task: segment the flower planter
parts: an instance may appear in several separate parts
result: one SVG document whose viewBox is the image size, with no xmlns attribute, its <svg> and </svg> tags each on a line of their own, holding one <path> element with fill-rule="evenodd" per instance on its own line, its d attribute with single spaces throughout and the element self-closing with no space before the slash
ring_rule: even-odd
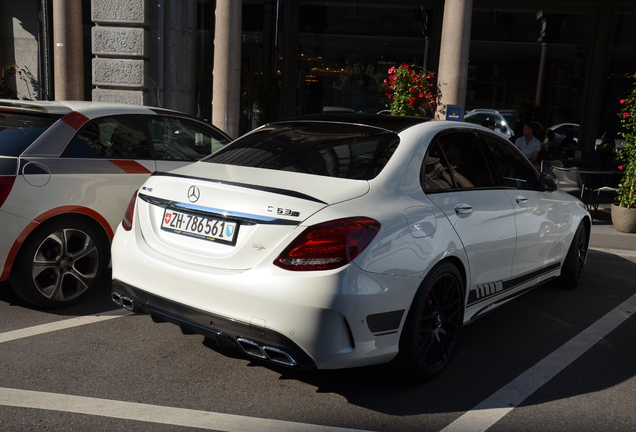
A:
<svg viewBox="0 0 636 432">
<path fill-rule="evenodd" d="M 611 209 L 611 216 L 612 222 L 616 230 L 620 232 L 629 233 L 636 233 L 636 208 L 621 207 L 616 204 L 612 204 Z"/>
</svg>

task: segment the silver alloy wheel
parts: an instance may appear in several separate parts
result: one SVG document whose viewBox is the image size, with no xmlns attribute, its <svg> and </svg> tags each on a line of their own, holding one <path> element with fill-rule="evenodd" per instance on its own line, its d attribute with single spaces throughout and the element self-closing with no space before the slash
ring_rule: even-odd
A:
<svg viewBox="0 0 636 432">
<path fill-rule="evenodd" d="M 63 302 L 71 300 L 83 294 L 89 287 L 98 274 L 99 266 L 99 252 L 93 239 L 86 232 L 76 229 L 67 228 L 58 230 L 49 234 L 38 246 L 31 265 L 31 276 L 36 289 L 47 299 Z"/>
</svg>

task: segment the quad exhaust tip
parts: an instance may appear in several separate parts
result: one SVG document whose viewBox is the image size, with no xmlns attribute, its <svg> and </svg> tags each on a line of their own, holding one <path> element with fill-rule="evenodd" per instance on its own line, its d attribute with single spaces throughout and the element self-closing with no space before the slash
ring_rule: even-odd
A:
<svg viewBox="0 0 636 432">
<path fill-rule="evenodd" d="M 114 302 L 118 305 L 130 311 L 134 312 L 136 308 L 135 301 L 131 298 L 123 295 L 117 292 L 112 292 L 111 297 Z"/>
<path fill-rule="evenodd" d="M 280 349 L 260 344 L 255 342 L 241 337 L 237 338 L 237 342 L 241 349 L 247 354 L 254 357 L 267 360 L 290 367 L 299 365 L 291 355 Z"/>
<path fill-rule="evenodd" d="M 278 348 L 272 347 L 258 343 L 242 337 L 237 338 L 238 346 L 247 354 L 253 357 L 271 361 L 275 363 L 291 367 L 297 366 L 298 364 L 296 360 L 288 353 Z M 114 303 L 130 311 L 134 312 L 136 308 L 135 300 L 120 293 L 116 292 L 112 292 L 111 297 Z M 184 330 L 183 325 L 181 330 Z"/>
</svg>

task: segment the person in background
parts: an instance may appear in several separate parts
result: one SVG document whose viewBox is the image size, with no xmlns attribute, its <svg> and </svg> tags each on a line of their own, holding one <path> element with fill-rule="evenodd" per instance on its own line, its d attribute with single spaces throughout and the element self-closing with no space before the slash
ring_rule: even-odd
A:
<svg viewBox="0 0 636 432">
<path fill-rule="evenodd" d="M 516 139 L 514 143 L 535 167 L 539 171 L 539 157 L 541 150 L 541 143 L 534 135 L 534 131 L 532 123 L 528 122 L 523 125 L 522 136 Z"/>
</svg>

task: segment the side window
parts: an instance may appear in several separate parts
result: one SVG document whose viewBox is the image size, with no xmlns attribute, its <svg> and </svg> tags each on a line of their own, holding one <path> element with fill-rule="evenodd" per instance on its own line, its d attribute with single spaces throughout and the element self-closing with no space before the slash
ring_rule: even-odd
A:
<svg viewBox="0 0 636 432">
<path fill-rule="evenodd" d="M 68 146 L 63 156 L 68 157 L 93 158 L 151 159 L 151 154 L 139 120 L 134 117 L 126 116 L 118 116 L 95 119 L 83 126 Z"/>
<path fill-rule="evenodd" d="M 213 136 L 213 130 L 205 128 L 195 122 L 191 122 L 185 119 L 166 117 L 152 117 L 145 120 L 151 136 L 153 145 L 158 159 L 169 160 L 196 161 L 214 152 L 219 149 L 227 143 L 223 136 Z"/>
<path fill-rule="evenodd" d="M 422 171 L 421 182 L 426 192 L 433 192 L 448 189 L 484 188 L 494 187 L 495 183 L 482 152 L 481 147 L 474 134 L 469 132 L 450 132 L 437 137 L 429 149 Z"/>
<path fill-rule="evenodd" d="M 452 176 L 446 160 L 438 142 L 434 142 L 429 148 L 424 164 L 422 168 L 420 177 L 422 186 L 426 192 L 437 192 L 456 188 L 454 180 Z"/>
<path fill-rule="evenodd" d="M 508 141 L 497 139 L 489 135 L 483 134 L 482 136 L 492 156 L 494 164 L 501 178 L 504 187 L 528 190 L 541 190 L 535 169 L 523 155 Z"/>
</svg>

